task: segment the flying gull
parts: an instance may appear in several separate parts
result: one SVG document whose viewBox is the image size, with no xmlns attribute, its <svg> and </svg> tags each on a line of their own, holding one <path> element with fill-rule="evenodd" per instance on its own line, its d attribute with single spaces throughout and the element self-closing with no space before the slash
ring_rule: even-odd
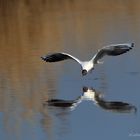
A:
<svg viewBox="0 0 140 140">
<path fill-rule="evenodd" d="M 106 55 L 111 56 L 115 56 L 123 54 L 130 50 L 134 47 L 134 43 L 126 43 L 124 44 L 114 44 L 107 46 L 104 47 L 99 50 L 98 51 L 89 61 L 82 61 L 75 57 L 67 53 L 61 52 L 49 54 L 45 56 L 40 57 L 45 61 L 48 62 L 56 62 L 68 59 L 70 59 L 74 60 L 80 64 L 82 70 L 82 74 L 83 76 L 87 74 L 89 72 L 93 70 L 96 64 L 104 63 L 102 62 L 98 61 Z"/>
</svg>

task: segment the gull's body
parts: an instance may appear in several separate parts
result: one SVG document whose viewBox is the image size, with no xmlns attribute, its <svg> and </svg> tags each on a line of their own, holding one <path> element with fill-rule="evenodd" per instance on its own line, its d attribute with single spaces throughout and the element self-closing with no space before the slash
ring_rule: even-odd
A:
<svg viewBox="0 0 140 140">
<path fill-rule="evenodd" d="M 56 62 L 68 59 L 71 59 L 75 61 L 80 64 L 82 71 L 82 75 L 86 75 L 89 72 L 93 70 L 96 64 L 103 63 L 98 61 L 106 55 L 111 56 L 115 56 L 120 55 L 124 53 L 125 53 L 133 48 L 134 44 L 135 43 L 128 43 L 126 44 L 117 44 L 111 45 L 104 47 L 99 50 L 98 51 L 89 61 L 82 61 L 75 57 L 67 53 L 62 52 L 49 54 L 44 57 L 41 57 L 44 61 L 49 62 Z"/>
</svg>

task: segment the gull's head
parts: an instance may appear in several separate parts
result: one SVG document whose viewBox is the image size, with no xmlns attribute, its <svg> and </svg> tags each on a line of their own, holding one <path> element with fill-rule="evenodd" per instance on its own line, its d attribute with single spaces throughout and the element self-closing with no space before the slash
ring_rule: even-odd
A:
<svg viewBox="0 0 140 140">
<path fill-rule="evenodd" d="M 83 77 L 84 76 L 88 73 L 86 69 L 83 69 L 82 72 Z"/>
<path fill-rule="evenodd" d="M 83 94 L 82 98 L 86 100 L 89 100 L 96 101 L 96 93 L 95 89 L 86 87 L 83 87 Z"/>
<path fill-rule="evenodd" d="M 83 87 L 83 92 L 87 92 L 88 91 L 88 87 Z"/>
</svg>

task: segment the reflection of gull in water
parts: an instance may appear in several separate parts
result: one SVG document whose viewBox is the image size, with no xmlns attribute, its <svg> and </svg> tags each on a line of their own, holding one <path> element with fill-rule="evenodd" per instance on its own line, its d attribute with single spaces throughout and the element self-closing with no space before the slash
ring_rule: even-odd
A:
<svg viewBox="0 0 140 140">
<path fill-rule="evenodd" d="M 95 89 L 86 87 L 83 87 L 83 95 L 79 96 L 77 99 L 73 100 L 66 100 L 56 99 L 52 99 L 47 101 L 48 106 L 52 106 L 62 108 L 64 109 L 69 108 L 73 110 L 83 101 L 85 100 L 90 101 L 92 101 L 97 105 L 103 109 L 116 112 L 123 113 L 128 113 L 135 112 L 135 113 L 137 112 L 137 108 L 134 106 L 128 103 L 119 101 L 107 101 L 104 99 L 102 94 L 97 92 Z"/>
<path fill-rule="evenodd" d="M 125 112 L 123 113 L 127 112 L 125 113 L 129 112 L 128 113 L 132 111 L 134 111 L 136 114 L 137 109 L 136 107 L 128 103 L 119 101 L 107 101 L 104 99 L 103 98 L 102 94 L 99 93 L 95 90 L 91 88 L 84 87 L 83 89 L 84 93 L 86 99 L 89 99 L 93 101 L 99 106 L 104 109 L 118 112 Z M 94 96 L 93 98 L 91 97 Z"/>
<path fill-rule="evenodd" d="M 49 62 L 56 62 L 68 59 L 70 59 L 74 60 L 80 64 L 82 71 L 82 75 L 86 75 L 88 72 L 93 70 L 95 65 L 96 64 L 103 63 L 98 61 L 102 58 L 102 57 L 106 55 L 113 56 L 121 55 L 121 54 L 125 53 L 131 49 L 134 45 L 134 43 L 129 43 L 127 44 L 117 44 L 111 45 L 104 47 L 99 50 L 98 51 L 92 58 L 91 60 L 87 61 L 81 61 L 77 58 L 69 54 L 65 53 L 62 52 L 49 54 L 43 57 L 41 57 L 44 61 Z"/>
</svg>

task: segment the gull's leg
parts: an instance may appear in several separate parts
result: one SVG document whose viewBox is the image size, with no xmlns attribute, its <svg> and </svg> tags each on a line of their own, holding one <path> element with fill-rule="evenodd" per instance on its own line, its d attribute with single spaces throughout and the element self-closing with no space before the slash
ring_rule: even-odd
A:
<svg viewBox="0 0 140 140">
<path fill-rule="evenodd" d="M 103 64 L 105 62 L 103 61 L 97 61 L 98 64 Z"/>
</svg>

